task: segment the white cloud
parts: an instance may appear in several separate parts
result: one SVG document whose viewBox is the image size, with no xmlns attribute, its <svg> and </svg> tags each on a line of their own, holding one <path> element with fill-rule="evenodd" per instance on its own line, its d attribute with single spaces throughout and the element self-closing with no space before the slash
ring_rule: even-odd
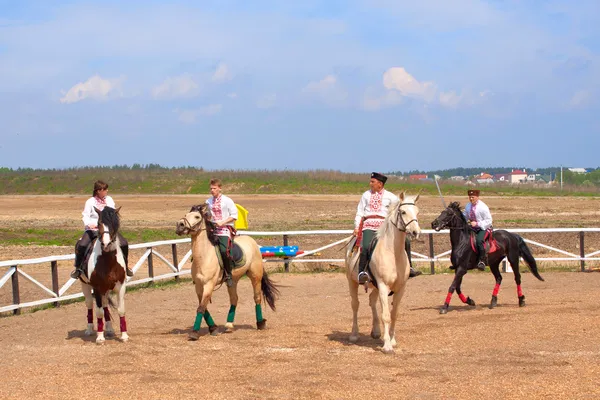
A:
<svg viewBox="0 0 600 400">
<path fill-rule="evenodd" d="M 213 74 L 211 80 L 216 83 L 221 83 L 232 80 L 233 79 L 233 75 L 230 70 L 228 66 L 224 63 L 220 63 Z"/>
<path fill-rule="evenodd" d="M 309 83 L 302 90 L 303 93 L 312 95 L 318 97 L 325 103 L 331 106 L 340 106 L 345 104 L 348 97 L 347 91 L 342 88 L 336 76 L 329 74 L 319 81 L 314 81 Z"/>
<path fill-rule="evenodd" d="M 191 124 L 196 123 L 199 116 L 214 116 L 222 111 L 222 104 L 211 104 L 206 106 L 195 109 L 185 109 L 181 110 L 179 109 L 175 109 L 174 112 L 178 115 L 178 119 L 182 122 L 187 124 Z"/>
<path fill-rule="evenodd" d="M 383 94 L 378 96 L 370 93 L 368 91 L 363 100 L 362 106 L 365 110 L 370 111 L 375 111 L 384 108 L 398 105 L 403 102 L 403 98 L 398 92 L 394 91 L 387 91 Z"/>
<path fill-rule="evenodd" d="M 232 99 L 237 99 L 239 97 L 237 93 L 234 92 L 232 93 L 227 94 L 227 98 L 228 97 Z"/>
<path fill-rule="evenodd" d="M 259 108 L 264 109 L 268 109 L 274 107 L 276 103 L 277 99 L 277 95 L 275 94 L 270 94 L 262 97 L 257 100 L 256 105 Z"/>
<path fill-rule="evenodd" d="M 439 101 L 441 105 L 447 107 L 452 108 L 456 108 L 462 99 L 462 95 L 457 95 L 455 91 L 451 91 L 447 92 L 441 92 L 439 95 Z"/>
<path fill-rule="evenodd" d="M 155 99 L 165 99 L 185 97 L 191 97 L 198 94 L 199 85 L 195 81 L 190 75 L 186 74 L 176 77 L 169 77 L 161 84 L 152 88 L 152 94 Z"/>
<path fill-rule="evenodd" d="M 88 98 L 98 100 L 108 99 L 112 95 L 122 95 L 121 90 L 121 86 L 124 78 L 110 79 L 104 79 L 97 75 L 94 75 L 84 82 L 79 83 L 70 88 L 66 94 L 60 100 L 60 102 L 68 104 L 77 102 Z"/>
<path fill-rule="evenodd" d="M 577 108 L 584 107 L 589 104 L 592 98 L 592 93 L 588 90 L 577 90 L 571 97 L 568 103 L 569 107 L 573 108 Z"/>
<path fill-rule="evenodd" d="M 399 91 L 401 95 L 407 97 L 420 98 L 425 101 L 430 102 L 434 100 L 437 89 L 435 84 L 432 82 L 420 82 L 410 74 L 402 67 L 392 67 L 383 74 L 383 84 L 386 89 Z"/>
</svg>

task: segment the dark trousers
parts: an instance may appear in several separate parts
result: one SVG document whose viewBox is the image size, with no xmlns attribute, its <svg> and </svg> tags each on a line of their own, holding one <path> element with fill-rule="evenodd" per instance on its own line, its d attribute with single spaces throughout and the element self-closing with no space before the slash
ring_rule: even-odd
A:
<svg viewBox="0 0 600 400">
<path fill-rule="evenodd" d="M 82 236 L 77 242 L 75 246 L 75 268 L 82 268 L 82 263 L 88 248 L 91 244 L 98 236 L 98 231 L 90 230 L 86 230 Z M 118 234 L 120 245 L 127 268 L 128 266 L 128 242 L 119 232 Z"/>
<path fill-rule="evenodd" d="M 368 256 L 368 252 L 372 241 L 376 234 L 376 231 L 370 229 L 366 229 L 362 231 L 361 252 L 359 263 L 359 271 L 364 271 L 366 264 Z M 407 235 L 405 241 L 405 250 L 407 254 L 410 268 L 412 269 L 411 242 Z"/>
<path fill-rule="evenodd" d="M 475 231 L 476 239 L 476 246 L 478 254 L 478 260 L 483 260 L 485 255 L 485 251 L 483 243 L 486 231 L 481 229 Z"/>
<path fill-rule="evenodd" d="M 219 242 L 219 250 L 221 254 L 223 261 L 223 265 L 228 275 L 231 275 L 232 271 L 232 263 L 233 263 L 230 256 L 228 256 L 228 248 L 230 240 L 228 237 L 224 236 L 218 236 Z"/>
</svg>

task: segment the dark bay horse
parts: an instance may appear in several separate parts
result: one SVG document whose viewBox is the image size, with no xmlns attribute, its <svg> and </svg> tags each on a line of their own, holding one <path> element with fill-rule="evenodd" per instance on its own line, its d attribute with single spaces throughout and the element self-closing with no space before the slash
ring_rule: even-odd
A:
<svg viewBox="0 0 600 400">
<path fill-rule="evenodd" d="M 477 254 L 471 247 L 471 236 L 472 230 L 462 212 L 458 202 L 453 202 L 432 222 L 431 227 L 437 231 L 444 229 L 449 229 L 452 249 L 451 254 L 451 262 L 455 269 L 455 277 L 450 287 L 444 304 L 440 310 L 441 315 L 447 313 L 451 298 L 455 290 L 463 303 L 474 306 L 475 302 L 469 297 L 465 297 L 461 290 L 462 277 L 471 269 L 476 268 L 477 262 Z M 488 254 L 489 265 L 496 281 L 491 300 L 490 308 L 494 308 L 497 304 L 497 297 L 502 279 L 499 267 L 505 256 L 513 269 L 520 307 L 525 306 L 525 297 L 522 292 L 521 285 L 521 275 L 519 269 L 519 262 L 520 256 L 524 259 L 533 275 L 541 281 L 545 281 L 538 271 L 536 262 L 524 240 L 521 236 L 504 230 L 493 230 L 493 237 L 497 243 L 497 250 Z"/>
<path fill-rule="evenodd" d="M 96 344 L 101 344 L 105 342 L 104 331 L 104 321 L 106 321 L 106 333 L 108 337 L 114 335 L 108 306 L 110 301 L 108 297 L 109 291 L 117 292 L 117 301 L 116 305 L 120 319 L 121 341 L 126 342 L 129 338 L 126 325 L 124 296 L 126 289 L 125 281 L 126 277 L 125 260 L 120 245 L 119 235 L 120 221 L 119 213 L 120 207 L 116 210 L 110 207 L 105 207 L 102 211 L 95 209 L 99 217 L 98 222 L 98 237 L 92 244 L 92 250 L 84 269 L 84 273 L 80 278 L 88 312 L 88 322 L 85 334 L 89 337 L 93 332 L 93 305 L 94 299 L 96 304 L 97 326 Z"/>
</svg>

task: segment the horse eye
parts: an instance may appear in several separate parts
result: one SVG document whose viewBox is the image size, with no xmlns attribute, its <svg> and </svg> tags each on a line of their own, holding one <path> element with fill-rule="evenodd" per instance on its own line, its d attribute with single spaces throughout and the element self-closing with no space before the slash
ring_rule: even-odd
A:
<svg viewBox="0 0 600 400">
<path fill-rule="evenodd" d="M 401 212 L 402 215 L 406 215 L 406 212 L 404 211 Z"/>
</svg>

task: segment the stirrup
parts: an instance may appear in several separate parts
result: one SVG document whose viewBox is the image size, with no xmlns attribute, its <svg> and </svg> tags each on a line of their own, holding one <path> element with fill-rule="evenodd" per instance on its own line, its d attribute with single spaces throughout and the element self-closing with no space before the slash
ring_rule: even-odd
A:
<svg viewBox="0 0 600 400">
<path fill-rule="evenodd" d="M 77 279 L 81 276 L 82 272 L 82 270 L 78 268 L 75 268 L 70 274 L 70 276 L 71 278 L 76 280 Z"/>
<path fill-rule="evenodd" d="M 414 269 L 412 268 L 410 268 L 409 278 L 412 278 L 418 276 L 422 274 L 422 272 Z"/>
<path fill-rule="evenodd" d="M 129 277 L 133 277 L 134 275 L 134 273 L 130 268 L 126 267 L 126 275 Z"/>
<path fill-rule="evenodd" d="M 364 284 L 368 282 L 369 282 L 369 276 L 366 271 L 360 271 L 358 275 L 358 283 L 360 284 Z"/>
<path fill-rule="evenodd" d="M 485 265 L 486 266 L 484 262 L 480 260 L 477 265 L 477 268 L 482 271 L 486 270 L 485 269 Z"/>
<path fill-rule="evenodd" d="M 227 275 L 226 278 L 225 277 L 227 287 L 231 287 L 233 286 L 233 282 L 232 275 Z"/>
</svg>

